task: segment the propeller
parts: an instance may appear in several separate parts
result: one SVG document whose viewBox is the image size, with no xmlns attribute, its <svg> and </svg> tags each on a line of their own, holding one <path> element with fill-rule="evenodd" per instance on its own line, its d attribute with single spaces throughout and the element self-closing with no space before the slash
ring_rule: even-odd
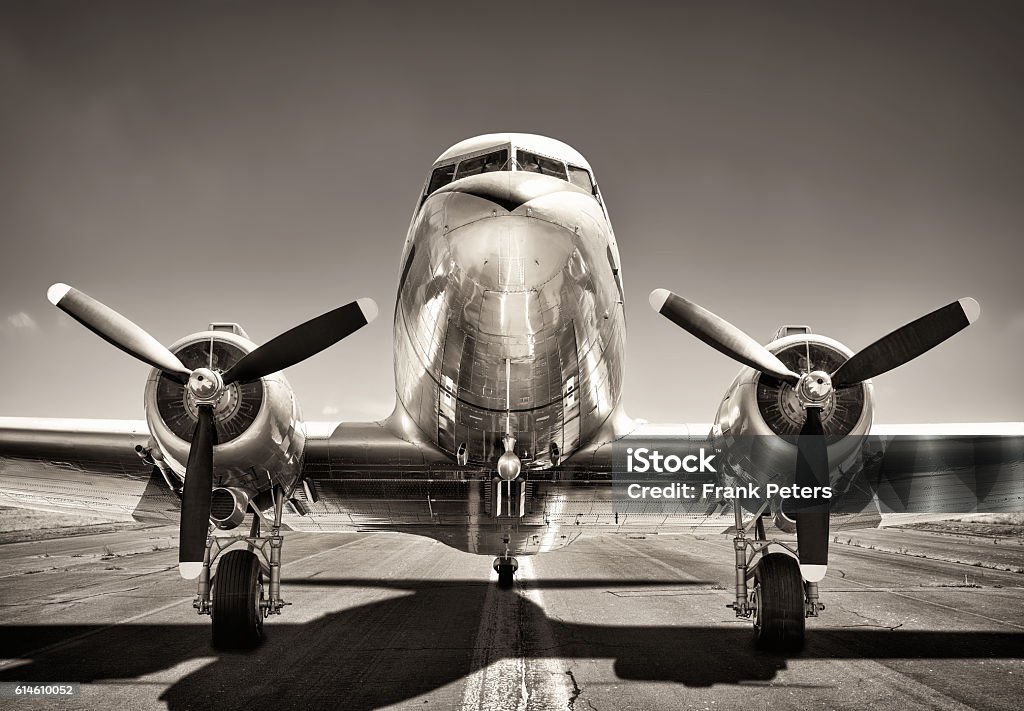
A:
<svg viewBox="0 0 1024 711">
<path fill-rule="evenodd" d="M 189 579 L 197 577 L 202 569 L 210 512 L 213 477 L 213 455 L 217 437 L 215 425 L 214 407 L 228 385 L 254 381 L 300 362 L 326 349 L 374 320 L 378 314 L 378 307 L 372 299 L 362 298 L 314 318 L 285 332 L 245 355 L 223 374 L 208 368 L 189 369 L 169 350 L 139 326 L 114 310 L 67 284 L 58 283 L 50 287 L 47 293 L 48 300 L 87 328 L 126 353 L 156 368 L 186 386 L 197 405 L 198 417 L 186 466 L 179 539 L 179 569 L 182 576 Z"/>
<path fill-rule="evenodd" d="M 965 297 L 936 310 L 885 335 L 853 356 L 829 376 L 834 387 L 850 387 L 894 369 L 925 353 L 976 321 L 980 313 L 980 305 L 973 298 Z M 709 311 L 665 289 L 656 289 L 650 295 L 650 303 L 653 309 L 706 343 L 737 361 L 763 373 L 795 385 L 808 376 L 794 373 L 766 348 L 740 329 Z"/>
<path fill-rule="evenodd" d="M 50 302 L 111 344 L 132 356 L 185 383 L 191 371 L 169 350 L 139 326 L 117 312 L 82 292 L 66 284 L 56 283 L 47 290 L 47 297 Z"/>
<path fill-rule="evenodd" d="M 739 362 L 781 380 L 794 384 L 801 378 L 773 354 L 747 334 L 715 314 L 665 289 L 657 289 L 650 294 L 649 300 L 653 309 L 710 346 Z"/>
<path fill-rule="evenodd" d="M 740 363 L 794 386 L 805 413 L 805 420 L 797 440 L 797 463 L 794 480 L 797 486 L 825 486 L 829 480 L 829 464 L 821 413 L 836 389 L 852 387 L 892 370 L 922 355 L 973 323 L 980 314 L 980 305 L 971 297 L 962 298 L 927 314 L 891 332 L 859 351 L 831 373 L 812 371 L 808 360 L 808 372 L 801 374 L 794 373 L 766 348 L 740 329 L 709 311 L 665 289 L 657 289 L 650 294 L 650 303 L 653 309 L 706 343 Z M 816 582 L 824 577 L 827 563 L 829 514 L 827 500 L 804 505 L 795 515 L 801 570 L 806 580 Z"/>
<path fill-rule="evenodd" d="M 213 482 L 213 448 L 216 443 L 216 432 L 212 405 L 198 405 L 198 419 L 194 431 L 186 467 L 186 473 L 182 496 L 182 511 L 179 530 L 179 570 L 183 578 L 194 579 L 201 573 L 205 550 L 205 544 L 211 508 L 211 494 Z"/>
<path fill-rule="evenodd" d="M 825 577 L 828 559 L 829 501 L 818 497 L 811 502 L 801 504 L 801 509 L 792 515 L 795 520 L 800 568 L 804 579 L 810 582 L 818 582 Z M 829 463 L 820 406 L 806 406 L 806 418 L 797 440 L 797 459 L 794 484 L 798 487 L 810 487 L 827 486 L 829 482 Z"/>
<path fill-rule="evenodd" d="M 888 372 L 930 350 L 973 323 L 980 314 L 980 305 L 973 298 L 965 297 L 921 317 L 895 330 L 859 351 L 832 374 L 833 382 L 836 387 L 848 387 Z"/>
</svg>

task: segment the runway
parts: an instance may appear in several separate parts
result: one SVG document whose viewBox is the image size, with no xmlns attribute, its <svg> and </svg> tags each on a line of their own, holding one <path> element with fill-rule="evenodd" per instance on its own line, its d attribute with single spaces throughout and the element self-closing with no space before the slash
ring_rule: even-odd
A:
<svg viewBox="0 0 1024 711">
<path fill-rule="evenodd" d="M 822 586 L 823 618 L 809 622 L 807 649 L 790 657 L 755 652 L 748 623 L 737 621 L 725 605 L 731 600 L 732 548 L 728 536 L 584 537 L 563 551 L 523 560 L 514 591 L 497 590 L 487 559 L 460 553 L 432 541 L 398 534 L 288 534 L 285 545 L 285 597 L 294 604 L 267 622 L 265 643 L 252 653 L 224 653 L 210 647 L 209 622 L 191 609 L 194 587 L 176 573 L 176 531 L 172 527 L 143 529 L 0 545 L 0 681 L 79 681 L 83 692 L 74 701 L 4 701 L 5 708 L 338 709 L 724 709 L 1017 709 L 1024 689 L 1024 574 L 846 545 L 846 531 L 834 545 L 830 572 Z M 1015 540 L 993 542 L 946 536 L 941 549 L 976 557 L 991 545 L 1004 560 Z M 861 543 L 900 550 L 900 531 L 872 531 Z M 927 547 L 927 534 L 914 532 L 914 544 Z"/>
</svg>

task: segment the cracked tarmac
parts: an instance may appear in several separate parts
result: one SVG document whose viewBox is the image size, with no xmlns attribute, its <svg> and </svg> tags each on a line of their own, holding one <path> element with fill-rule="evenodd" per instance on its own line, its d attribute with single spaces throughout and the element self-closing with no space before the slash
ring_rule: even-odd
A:
<svg viewBox="0 0 1024 711">
<path fill-rule="evenodd" d="M 1016 709 L 1024 692 L 1024 574 L 833 544 L 832 569 L 822 586 L 823 616 L 808 623 L 808 645 L 801 654 L 760 654 L 751 647 L 749 622 L 737 620 L 724 605 L 731 600 L 732 546 L 727 536 L 582 537 L 566 550 L 522 560 L 515 590 L 497 590 L 489 559 L 460 553 L 430 540 L 395 534 L 286 534 L 284 592 L 293 605 L 267 623 L 264 645 L 251 653 L 227 653 L 211 648 L 208 621 L 192 611 L 193 587 L 175 574 L 174 528 L 141 529 L 0 545 L 0 681 L 82 681 L 82 694 L 72 708 L 218 709 L 265 705 L 280 709 L 566 709 L 897 708 Z M 947 537 L 940 545 L 949 555 L 984 556 L 986 541 L 960 543 Z M 900 532 L 872 531 L 872 542 L 901 544 Z M 32 709 L 68 708 L 67 702 L 34 701 Z M 913 534 L 919 548 L 930 544 L 926 532 Z"/>
</svg>

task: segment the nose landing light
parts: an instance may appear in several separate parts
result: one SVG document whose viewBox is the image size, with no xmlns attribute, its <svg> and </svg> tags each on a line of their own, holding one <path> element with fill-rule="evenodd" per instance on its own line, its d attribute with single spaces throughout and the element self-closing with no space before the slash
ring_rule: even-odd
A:
<svg viewBox="0 0 1024 711">
<path fill-rule="evenodd" d="M 501 478 L 506 481 L 511 481 L 515 479 L 519 476 L 521 469 L 521 459 L 513 452 L 504 452 L 498 460 L 498 473 Z"/>
</svg>

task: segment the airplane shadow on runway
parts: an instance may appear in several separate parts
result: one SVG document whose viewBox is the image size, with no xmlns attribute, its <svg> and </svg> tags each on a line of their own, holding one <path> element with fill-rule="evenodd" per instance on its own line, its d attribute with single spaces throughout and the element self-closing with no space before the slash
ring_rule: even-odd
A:
<svg viewBox="0 0 1024 711">
<path fill-rule="evenodd" d="M 489 584 L 478 581 L 370 580 L 337 578 L 304 580 L 295 586 L 386 588 L 395 596 L 334 612 L 304 624 L 289 623 L 286 616 L 268 621 L 262 646 L 245 654 L 217 651 L 209 643 L 209 624 L 41 625 L 0 625 L 0 657 L 28 662 L 0 671 L 0 681 L 80 681 L 116 680 L 120 683 L 161 684 L 161 680 L 140 678 L 191 662 L 195 665 L 160 695 L 170 709 L 279 708 L 370 710 L 402 702 L 465 678 L 479 667 L 502 658 L 613 659 L 615 675 L 624 680 L 673 682 L 694 687 L 771 681 L 790 659 L 1024 659 L 1024 633 L 921 631 L 822 627 L 809 630 L 806 650 L 789 656 L 756 652 L 748 625 L 704 627 L 679 625 L 639 626 L 566 623 L 549 617 L 519 590 L 489 591 L 500 598 L 487 608 L 509 616 L 511 633 L 481 635 L 481 616 Z M 582 587 L 644 588 L 670 586 L 679 594 L 681 581 L 595 580 L 530 581 L 529 586 L 542 589 Z M 485 639 L 492 645 L 485 655 L 473 647 Z M 721 595 L 710 595 L 707 604 L 720 605 Z"/>
</svg>

